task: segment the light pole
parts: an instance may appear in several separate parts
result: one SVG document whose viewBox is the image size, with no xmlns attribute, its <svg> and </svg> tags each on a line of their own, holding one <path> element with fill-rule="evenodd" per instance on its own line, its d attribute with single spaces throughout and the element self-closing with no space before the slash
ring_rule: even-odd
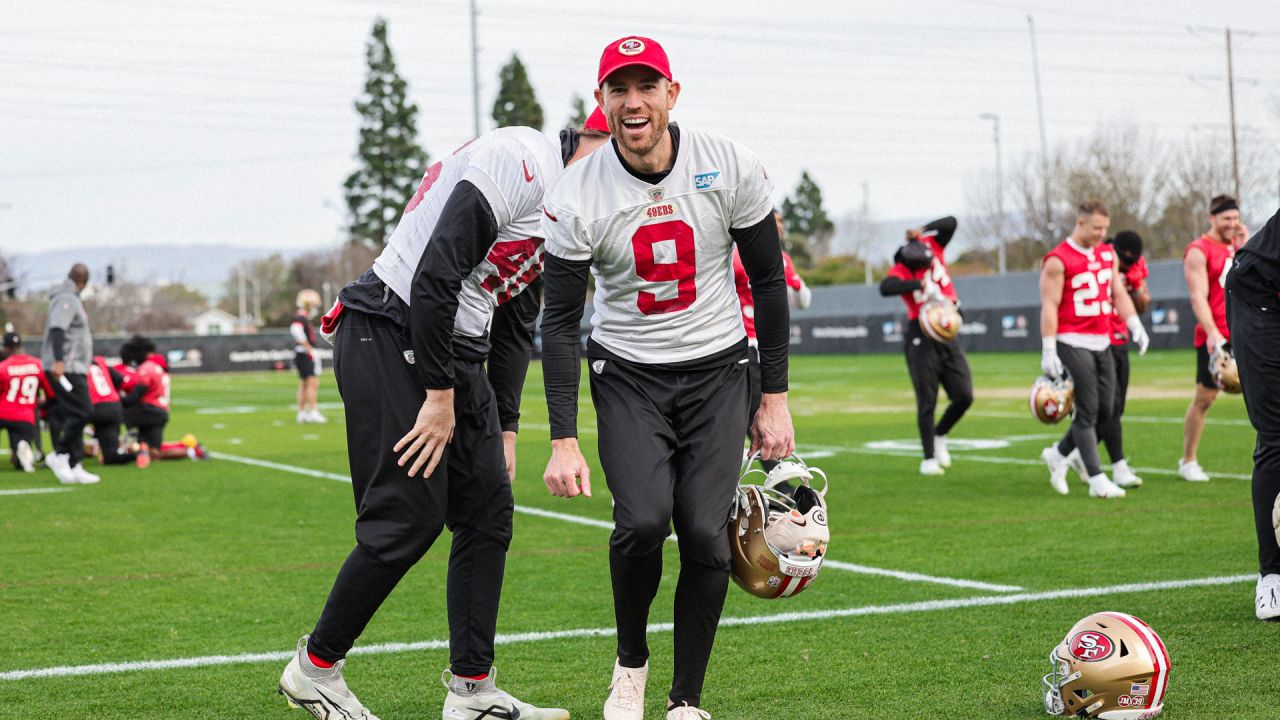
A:
<svg viewBox="0 0 1280 720">
<path fill-rule="evenodd" d="M 993 113 L 982 113 L 979 118 L 992 121 L 993 125 L 995 156 L 996 184 L 998 248 L 998 274 L 1003 275 L 1007 273 L 1006 242 L 1003 229 L 1004 223 L 1002 161 L 1000 130 L 1000 119 L 998 115 Z"/>
</svg>

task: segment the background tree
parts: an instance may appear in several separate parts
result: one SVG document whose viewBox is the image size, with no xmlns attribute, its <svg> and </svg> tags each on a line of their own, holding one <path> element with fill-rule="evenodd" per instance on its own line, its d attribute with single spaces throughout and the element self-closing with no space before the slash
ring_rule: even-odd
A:
<svg viewBox="0 0 1280 720">
<path fill-rule="evenodd" d="M 834 225 L 823 207 L 821 189 L 807 172 L 804 170 L 792 196 L 785 199 L 782 206 L 782 212 L 787 234 L 787 243 L 784 247 L 789 253 L 811 258 L 815 262 L 824 259 L 829 253 L 829 243 L 834 230 Z"/>
<path fill-rule="evenodd" d="M 513 53 L 511 60 L 499 72 L 499 90 L 493 106 L 492 117 L 498 127 L 517 126 L 526 126 L 541 130 L 544 122 L 543 110 L 538 102 L 524 66 L 517 54 Z"/>
<path fill-rule="evenodd" d="M 388 43 L 386 20 L 377 19 L 366 49 L 368 71 L 363 93 L 354 104 L 362 119 L 359 135 L 358 158 L 361 166 L 344 182 L 344 194 L 350 215 L 349 240 L 373 247 L 380 246 L 386 240 L 415 189 L 428 162 L 428 154 L 416 143 L 418 107 L 407 99 L 407 84 L 398 72 L 392 51 Z"/>
<path fill-rule="evenodd" d="M 581 128 L 585 123 L 589 114 L 584 98 L 576 93 L 572 96 L 571 103 L 572 111 L 567 123 L 566 127 L 571 128 Z"/>
</svg>

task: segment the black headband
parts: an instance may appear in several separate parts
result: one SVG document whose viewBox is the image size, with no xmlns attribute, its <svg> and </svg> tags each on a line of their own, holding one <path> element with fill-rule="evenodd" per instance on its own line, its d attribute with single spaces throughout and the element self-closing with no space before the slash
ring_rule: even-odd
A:
<svg viewBox="0 0 1280 720">
<path fill-rule="evenodd" d="M 1239 206 L 1235 200 L 1228 199 L 1220 203 L 1219 205 L 1211 207 L 1210 212 L 1211 215 L 1215 215 L 1232 210 L 1239 210 Z"/>
</svg>

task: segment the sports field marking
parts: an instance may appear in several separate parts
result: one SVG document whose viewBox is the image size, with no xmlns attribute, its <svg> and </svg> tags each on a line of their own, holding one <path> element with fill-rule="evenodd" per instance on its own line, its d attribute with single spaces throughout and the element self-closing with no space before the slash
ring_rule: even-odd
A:
<svg viewBox="0 0 1280 720">
<path fill-rule="evenodd" d="M 877 455 L 919 459 L 919 452 L 866 446 L 800 446 L 806 454 L 815 453 L 847 453 Z M 994 464 L 1005 464 L 1043 467 L 1044 463 L 1038 459 L 981 455 L 973 454 L 963 451 L 953 452 L 955 458 L 964 460 Z M 1178 477 L 1178 472 L 1174 469 L 1146 467 L 1133 467 L 1133 471 L 1141 475 L 1160 475 Z M 1252 475 L 1236 473 L 1210 472 L 1210 477 L 1237 480 L 1252 480 Z M 901 441 L 881 441 L 906 444 L 907 440 Z"/>
<path fill-rule="evenodd" d="M 1154 416 L 1132 415 L 1125 413 L 1122 418 L 1124 422 L 1183 425 L 1185 419 L 1181 416 Z M 994 418 L 1014 418 L 1025 419 L 1030 417 L 1029 413 L 1023 412 L 989 411 L 971 410 L 965 414 L 972 416 Z M 1246 419 L 1229 419 L 1205 418 L 1206 425 L 1239 426 L 1251 427 L 1251 423 Z"/>
<path fill-rule="evenodd" d="M 943 611 L 977 607 L 1000 606 L 1042 601 L 1115 595 L 1199 587 L 1211 587 L 1257 581 L 1257 574 L 1246 574 L 1097 587 L 1073 588 L 1042 592 L 995 595 L 827 610 L 801 611 L 768 615 L 722 618 L 719 627 L 748 626 L 854 617 Z M 0 672 L 0 682 L 38 678 L 87 676 L 127 672 L 150 671 L 271 662 L 286 662 L 294 656 L 294 651 L 203 656 L 162 660 L 120 662 L 73 666 L 61 666 Z M 601 627 L 497 635 L 494 644 L 499 645 L 583 638 L 612 637 L 617 631 L 611 627 Z M 447 639 L 405 643 L 389 643 L 354 647 L 350 655 L 374 655 L 444 649 L 448 647 Z M 655 623 L 646 627 L 649 633 L 667 633 L 673 630 L 672 623 Z"/>
<path fill-rule="evenodd" d="M 74 488 L 58 487 L 54 488 L 32 488 L 20 489 L 0 490 L 0 495 L 18 495 L 41 494 L 68 492 Z"/>
<path fill-rule="evenodd" d="M 823 566 L 859 574 L 882 576 L 910 582 L 918 582 L 997 592 L 1021 592 L 1022 587 L 955 578 L 934 576 L 911 572 L 893 570 L 827 559 Z M 213 458 L 347 483 L 352 482 L 349 476 L 309 469 L 213 451 L 208 454 Z M 514 509 L 519 513 L 610 530 L 614 527 L 613 522 L 526 506 L 516 505 Z M 677 536 L 673 533 L 666 540 L 675 541 Z"/>
</svg>

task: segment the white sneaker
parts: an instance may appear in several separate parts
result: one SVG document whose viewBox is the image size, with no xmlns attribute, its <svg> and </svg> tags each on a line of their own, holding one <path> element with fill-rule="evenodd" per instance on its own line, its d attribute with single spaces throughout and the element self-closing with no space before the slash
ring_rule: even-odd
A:
<svg viewBox="0 0 1280 720">
<path fill-rule="evenodd" d="M 711 718 L 711 714 L 696 707 L 693 707 L 686 704 L 670 709 L 667 714 L 667 720 L 707 720 Z"/>
<path fill-rule="evenodd" d="M 303 636 L 298 643 L 296 654 L 283 671 L 279 684 L 279 691 L 286 699 L 291 707 L 304 708 L 317 718 L 323 719 L 378 720 L 356 697 L 348 688 L 341 672 L 346 660 L 339 660 L 332 668 L 322 669 L 312 664 L 307 653 L 307 637 Z"/>
<path fill-rule="evenodd" d="M 296 422 L 299 424 L 304 424 L 310 422 L 309 412 L 305 410 L 299 410 L 296 415 Z"/>
<path fill-rule="evenodd" d="M 1066 461 L 1069 468 L 1076 473 L 1079 479 L 1083 482 L 1087 482 L 1089 477 L 1087 469 L 1081 455 L 1079 448 L 1074 448 L 1071 453 L 1066 456 Z"/>
<path fill-rule="evenodd" d="M 1115 484 L 1123 488 L 1134 488 L 1141 487 L 1143 483 L 1143 479 L 1135 474 L 1133 470 L 1129 467 L 1126 460 L 1123 459 L 1112 464 L 1112 477 Z"/>
<path fill-rule="evenodd" d="M 1041 458 L 1046 464 L 1050 472 L 1049 482 L 1052 488 L 1058 493 L 1064 495 L 1068 494 L 1069 490 L 1066 479 L 1066 475 L 1068 468 L 1067 458 L 1061 455 L 1056 446 L 1051 446 L 1044 449 L 1041 454 Z"/>
<path fill-rule="evenodd" d="M 1101 473 L 1088 479 L 1089 489 L 1089 496 L 1108 499 L 1116 499 L 1125 497 L 1126 491 L 1110 480 L 1105 474 Z"/>
<path fill-rule="evenodd" d="M 539 708 L 519 700 L 502 690 L 496 687 L 496 669 L 491 668 L 487 678 L 478 681 L 459 678 L 446 670 L 442 675 L 442 682 L 449 691 L 445 699 L 442 714 L 443 720 L 473 720 L 507 718 L 511 720 L 569 720 L 569 711 L 558 708 Z"/>
<path fill-rule="evenodd" d="M 78 463 L 70 470 L 80 484 L 97 484 L 102 479 L 98 475 L 91 473 L 84 469 L 82 464 Z"/>
<path fill-rule="evenodd" d="M 313 409 L 308 412 L 308 420 L 309 422 L 322 424 L 327 422 L 327 418 L 316 409 Z"/>
<path fill-rule="evenodd" d="M 24 472 L 31 473 L 35 471 L 35 462 L 34 453 L 27 440 L 22 440 L 17 443 L 15 454 L 20 466 Z"/>
<path fill-rule="evenodd" d="M 937 459 L 923 459 L 919 470 L 920 474 L 930 476 L 940 476 L 945 474 L 945 470 L 941 464 Z"/>
<path fill-rule="evenodd" d="M 640 668 L 626 668 L 615 662 L 615 667 L 610 684 L 610 693 L 604 706 L 603 716 L 605 720 L 643 720 L 644 699 L 649 667 L 647 662 Z"/>
<path fill-rule="evenodd" d="M 1269 574 L 1259 578 L 1256 587 L 1256 615 L 1258 619 L 1271 621 L 1280 620 L 1280 574 Z"/>
<path fill-rule="evenodd" d="M 73 473 L 69 464 L 69 458 L 67 454 L 57 453 L 53 453 L 46 457 L 46 465 L 55 475 L 61 484 L 80 484 L 79 478 Z"/>
<path fill-rule="evenodd" d="M 934 456 L 938 463 L 944 468 L 949 468 L 952 464 L 952 460 L 947 445 L 947 441 L 945 436 L 935 435 L 934 440 Z"/>
<path fill-rule="evenodd" d="M 1178 474 L 1185 480 L 1191 482 L 1206 482 L 1211 479 L 1196 460 L 1189 461 L 1179 460 Z"/>
</svg>

